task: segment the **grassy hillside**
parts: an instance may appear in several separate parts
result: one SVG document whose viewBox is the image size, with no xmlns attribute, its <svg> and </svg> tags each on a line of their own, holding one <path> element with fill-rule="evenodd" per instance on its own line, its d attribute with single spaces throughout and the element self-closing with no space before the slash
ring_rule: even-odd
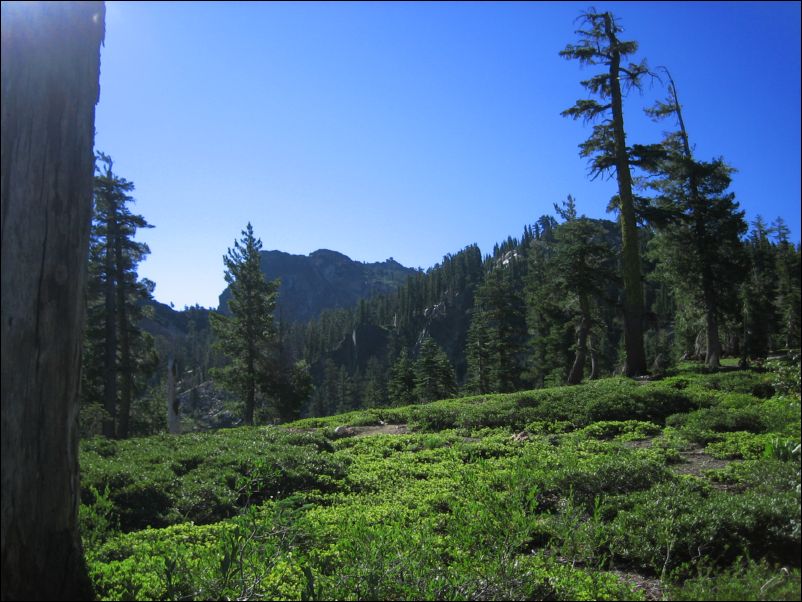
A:
<svg viewBox="0 0 802 602">
<path fill-rule="evenodd" d="M 800 434 L 799 365 L 794 364 L 779 378 L 777 372 L 733 371 L 704 375 L 689 367 L 661 381 L 639 382 L 614 378 L 579 386 L 440 401 L 424 405 L 369 410 L 275 427 L 242 428 L 174 437 L 161 436 L 124 441 L 89 440 L 82 443 L 82 528 L 90 571 L 99 595 L 107 599 L 800 599 Z"/>
</svg>

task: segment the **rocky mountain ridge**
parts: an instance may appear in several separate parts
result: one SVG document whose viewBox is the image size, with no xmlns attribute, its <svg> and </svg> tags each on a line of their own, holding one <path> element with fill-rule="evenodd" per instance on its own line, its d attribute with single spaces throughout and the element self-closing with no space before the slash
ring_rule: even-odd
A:
<svg viewBox="0 0 802 602">
<path fill-rule="evenodd" d="M 325 309 L 345 308 L 352 307 L 361 299 L 393 291 L 405 281 L 408 276 L 415 273 L 415 269 L 405 267 L 391 258 L 383 262 L 366 263 L 355 261 L 341 253 L 325 249 L 321 249 L 307 255 L 296 255 L 276 250 L 261 251 L 261 268 L 267 280 L 280 279 L 276 316 L 285 322 L 305 322 L 315 318 Z M 226 313 L 230 292 L 227 287 L 220 296 L 219 311 Z"/>
</svg>

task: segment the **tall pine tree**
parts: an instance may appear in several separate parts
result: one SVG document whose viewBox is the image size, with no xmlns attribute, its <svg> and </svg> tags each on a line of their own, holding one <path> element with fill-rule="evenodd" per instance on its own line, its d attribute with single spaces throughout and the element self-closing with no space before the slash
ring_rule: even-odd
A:
<svg viewBox="0 0 802 602">
<path fill-rule="evenodd" d="M 591 157 L 591 172 L 594 178 L 611 170 L 615 171 L 619 193 L 614 202 L 619 212 L 622 242 L 621 260 L 624 290 L 624 332 L 626 353 L 625 372 L 629 377 L 646 373 L 646 358 L 643 340 L 643 319 L 644 307 L 640 252 L 635 202 L 630 165 L 643 165 L 649 161 L 655 149 L 642 145 L 627 146 L 624 123 L 623 96 L 628 89 L 640 87 L 643 77 L 649 75 L 645 62 L 621 64 L 638 49 L 637 42 L 620 40 L 617 35 L 623 31 L 610 12 L 598 13 L 591 9 L 580 17 L 584 29 L 577 30 L 580 42 L 567 45 L 560 55 L 568 59 L 578 59 L 582 65 L 603 65 L 605 70 L 580 83 L 588 90 L 599 97 L 601 101 L 582 99 L 561 114 L 575 119 L 582 118 L 586 122 L 602 119 L 601 123 L 596 123 L 589 139 L 580 145 L 580 156 Z"/>
<path fill-rule="evenodd" d="M 88 327 L 86 333 L 83 367 L 83 385 L 82 400 L 84 405 L 102 402 L 104 410 L 102 433 L 108 437 L 125 438 L 129 436 L 132 401 L 141 388 L 142 374 L 154 368 L 155 356 L 152 338 L 138 326 L 146 311 L 145 301 L 151 298 L 154 286 L 152 282 L 138 278 L 137 267 L 149 252 L 148 245 L 134 240 L 138 229 L 151 227 L 142 216 L 132 213 L 128 205 L 135 200 L 128 194 L 134 190 L 134 184 L 114 173 L 112 158 L 100 152 L 97 157 L 99 164 L 94 183 L 94 213 L 89 254 L 89 279 L 87 294 Z"/>
<path fill-rule="evenodd" d="M 415 395 L 419 402 L 428 402 L 453 396 L 456 392 L 456 384 L 453 369 L 445 353 L 430 336 L 426 335 L 421 343 L 419 354 L 414 366 L 415 382 Z"/>
<path fill-rule="evenodd" d="M 775 304 L 778 280 L 777 276 L 774 250 L 769 237 L 771 230 L 759 214 L 752 223 L 752 227 L 746 241 L 746 249 L 749 262 L 745 280 L 742 286 L 742 310 L 743 338 L 742 357 L 744 362 L 749 358 L 765 358 L 770 350 L 773 334 L 777 329 L 778 318 Z"/>
<path fill-rule="evenodd" d="M 570 195 L 563 208 L 555 207 L 558 214 L 565 220 L 555 231 L 555 249 L 552 259 L 552 281 L 549 286 L 562 298 L 563 306 L 570 309 L 575 327 L 576 337 L 575 356 L 566 384 L 578 384 L 582 380 L 587 356 L 591 355 L 591 374 L 595 375 L 597 371 L 596 349 L 588 345 L 592 330 L 599 322 L 596 309 L 602 301 L 603 293 L 609 282 L 615 278 L 613 267 L 613 251 L 605 237 L 605 231 L 599 223 L 584 216 L 577 216 L 574 199 Z"/>
<path fill-rule="evenodd" d="M 228 303 L 229 315 L 214 312 L 210 316 L 211 326 L 217 338 L 217 346 L 229 358 L 230 363 L 219 372 L 225 385 L 243 396 L 244 402 L 244 423 L 253 426 L 257 391 L 260 384 L 270 380 L 265 376 L 271 367 L 271 358 L 277 337 L 273 321 L 278 287 L 278 281 L 267 282 L 260 268 L 261 241 L 254 236 L 252 225 L 248 223 L 240 238 L 223 258 L 225 268 L 225 279 L 231 289 L 231 297 Z"/>
<path fill-rule="evenodd" d="M 802 283 L 802 270 L 800 248 L 797 243 L 796 247 L 790 240 L 790 231 L 782 218 L 778 218 L 772 223 L 772 228 L 776 242 L 775 253 L 776 253 L 777 297 L 776 302 L 779 327 L 777 346 L 792 349 L 800 349 L 802 303 L 801 295 Z"/>
<path fill-rule="evenodd" d="M 733 193 L 727 193 L 733 170 L 720 159 L 705 163 L 694 159 L 675 83 L 668 71 L 664 69 L 668 82 L 668 98 L 646 112 L 657 118 L 674 116 L 679 130 L 668 135 L 664 142 L 665 156 L 657 163 L 657 171 L 663 176 L 652 185 L 658 190 L 657 202 L 671 217 L 652 243 L 658 259 L 658 270 L 665 274 L 669 282 L 687 294 L 705 313 L 706 352 L 705 363 L 711 369 L 719 368 L 722 349 L 719 332 L 722 316 L 734 313 L 737 307 L 738 287 L 745 267 L 741 238 L 747 228 Z"/>
</svg>

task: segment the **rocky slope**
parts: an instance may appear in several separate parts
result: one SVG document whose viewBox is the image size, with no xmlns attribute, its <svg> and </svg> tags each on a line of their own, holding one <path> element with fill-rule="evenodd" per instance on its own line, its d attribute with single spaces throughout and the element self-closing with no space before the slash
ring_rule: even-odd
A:
<svg viewBox="0 0 802 602">
<path fill-rule="evenodd" d="M 276 315 L 288 322 L 307 321 L 316 317 L 325 309 L 352 307 L 361 299 L 392 291 L 405 281 L 416 270 L 402 266 L 391 258 L 383 262 L 365 263 L 352 260 L 339 252 L 321 249 L 307 256 L 291 254 L 275 250 L 261 252 L 261 269 L 268 280 L 281 279 Z M 230 292 L 228 288 L 220 295 L 219 311 L 226 312 Z"/>
</svg>

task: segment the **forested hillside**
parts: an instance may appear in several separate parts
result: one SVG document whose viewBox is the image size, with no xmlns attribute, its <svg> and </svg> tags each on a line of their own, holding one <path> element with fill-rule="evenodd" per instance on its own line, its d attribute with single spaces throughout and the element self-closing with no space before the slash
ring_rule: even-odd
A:
<svg viewBox="0 0 802 602">
<path fill-rule="evenodd" d="M 391 258 L 384 262 L 368 263 L 357 262 L 336 251 L 321 249 L 306 256 L 293 255 L 279 251 L 263 251 L 260 255 L 260 268 L 266 280 L 270 281 L 280 279 L 281 293 L 278 298 L 276 311 L 281 320 L 288 323 L 308 321 L 317 317 L 325 309 L 350 308 L 361 299 L 393 291 L 415 270 L 401 265 Z M 228 311 L 227 305 L 231 295 L 228 288 L 220 296 L 219 310 L 224 313 Z"/>
<path fill-rule="evenodd" d="M 666 66 L 652 71 L 643 57 L 636 62 L 637 42 L 619 39 L 623 30 L 610 13 L 588 10 L 580 19 L 585 26 L 559 55 L 594 70 L 590 78 L 579 82 L 588 94 L 561 113 L 593 127 L 578 151 L 593 177 L 615 178 L 618 193 L 604 202 L 617 221 L 582 216 L 570 193 L 548 214 L 532 216 L 519 237 L 510 236 L 484 252 L 472 243 L 425 271 L 405 268 L 391 259 L 381 263 L 358 263 L 335 251 L 319 250 L 306 257 L 261 249 L 262 242 L 250 225 L 223 260 L 227 287 L 220 296 L 219 312 L 196 306 L 177 313 L 152 301 L 153 282 L 137 279 L 137 265 L 149 254 L 148 246 L 134 241 L 138 229 L 153 227 L 128 209 L 134 184 L 112 172 L 112 158 L 98 154 L 103 167 L 95 179 L 95 210 L 88 303 L 90 321 L 83 360 L 82 433 L 121 437 L 164 429 L 163 394 L 168 380 L 167 361 L 176 368 L 177 402 L 191 394 L 191 407 L 185 404 L 186 430 L 210 424 L 209 412 L 240 415 L 246 423 L 283 421 L 356 409 L 424 402 L 457 394 L 504 392 L 591 380 L 606 375 L 659 376 L 681 359 L 695 359 L 715 371 L 723 358 L 735 358 L 742 368 L 800 347 L 801 255 L 781 215 L 769 223 L 759 215 L 748 225 L 731 184 L 735 169 L 722 158 L 696 157 L 692 131 L 684 116 L 678 85 Z M 647 80 L 662 87 L 665 99 L 636 108 L 667 128 L 661 141 L 626 140 L 624 113 L 634 107 L 623 99 Z"/>
</svg>

